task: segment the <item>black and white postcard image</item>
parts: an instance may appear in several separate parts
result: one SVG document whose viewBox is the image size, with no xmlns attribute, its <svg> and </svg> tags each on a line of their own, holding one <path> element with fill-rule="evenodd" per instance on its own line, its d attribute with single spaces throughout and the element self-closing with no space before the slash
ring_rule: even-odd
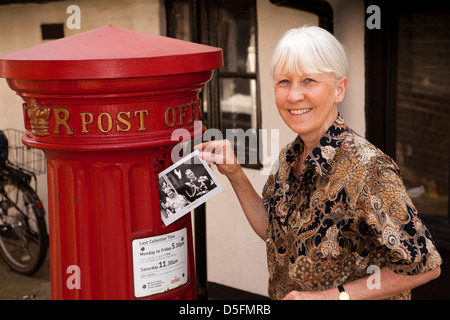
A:
<svg viewBox="0 0 450 320">
<path fill-rule="evenodd" d="M 159 175 L 159 190 L 161 217 L 163 222 L 166 226 L 172 223 L 208 200 L 223 190 L 222 186 L 219 183 L 206 162 L 199 158 L 199 151 L 197 150 L 190 154 L 163 171 Z"/>
</svg>

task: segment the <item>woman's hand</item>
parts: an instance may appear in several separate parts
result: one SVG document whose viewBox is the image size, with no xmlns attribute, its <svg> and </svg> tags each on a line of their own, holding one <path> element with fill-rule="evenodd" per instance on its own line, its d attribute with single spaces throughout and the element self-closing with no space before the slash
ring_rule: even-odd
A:
<svg viewBox="0 0 450 320">
<path fill-rule="evenodd" d="M 201 151 L 200 156 L 204 161 L 212 162 L 216 164 L 219 172 L 229 177 L 239 172 L 240 166 L 234 154 L 234 151 L 230 141 L 228 140 L 215 140 L 213 141 L 205 142 L 195 146 L 194 149 Z"/>
<path fill-rule="evenodd" d="M 319 291 L 303 292 L 294 290 L 294 291 L 289 292 L 283 299 L 284 300 L 325 300 L 334 299 L 330 295 L 330 290 L 326 291 Z M 337 289 L 336 290 L 335 299 L 337 298 L 338 294 Z"/>
<path fill-rule="evenodd" d="M 260 238 L 265 240 L 268 221 L 267 216 L 267 211 L 260 196 L 256 192 L 248 179 L 234 154 L 234 150 L 230 141 L 224 140 L 217 141 L 215 140 L 197 145 L 193 148 L 201 151 L 200 156 L 203 160 L 209 161 L 215 163 L 220 173 L 224 174 L 230 182 L 249 222 L 253 229 Z"/>
<path fill-rule="evenodd" d="M 435 269 L 423 273 L 419 273 L 415 275 L 405 275 L 397 274 L 388 267 L 386 266 L 381 268 L 379 276 L 379 289 L 374 290 L 367 285 L 368 277 L 361 278 L 345 284 L 345 290 L 349 295 L 351 300 L 379 300 L 388 298 L 421 285 L 439 277 L 441 271 L 439 266 Z M 291 291 L 282 300 L 336 300 L 339 295 L 337 288 L 331 288 L 326 290 L 309 292 Z"/>
</svg>

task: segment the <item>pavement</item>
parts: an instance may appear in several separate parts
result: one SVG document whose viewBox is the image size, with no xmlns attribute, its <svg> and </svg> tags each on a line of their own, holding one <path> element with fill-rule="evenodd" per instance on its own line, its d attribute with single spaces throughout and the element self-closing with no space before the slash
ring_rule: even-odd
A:
<svg viewBox="0 0 450 320">
<path fill-rule="evenodd" d="M 0 300 L 51 300 L 50 271 L 50 266 L 48 254 L 47 257 L 42 267 L 32 275 L 26 276 L 21 275 L 11 270 L 0 256 Z"/>
</svg>

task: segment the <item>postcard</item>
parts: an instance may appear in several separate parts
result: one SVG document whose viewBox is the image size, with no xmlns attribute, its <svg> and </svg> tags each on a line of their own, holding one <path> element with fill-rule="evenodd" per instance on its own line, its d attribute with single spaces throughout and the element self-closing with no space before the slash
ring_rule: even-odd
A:
<svg viewBox="0 0 450 320">
<path fill-rule="evenodd" d="M 199 158 L 199 151 L 196 150 L 160 173 L 158 174 L 159 182 L 160 208 L 162 221 L 167 226 L 213 197 L 222 191 L 222 187 L 206 162 Z"/>
</svg>

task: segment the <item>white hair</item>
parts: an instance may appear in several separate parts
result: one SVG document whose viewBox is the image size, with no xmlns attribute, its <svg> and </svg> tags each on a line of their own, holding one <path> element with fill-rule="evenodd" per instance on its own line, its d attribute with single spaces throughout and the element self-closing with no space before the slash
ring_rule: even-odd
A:
<svg viewBox="0 0 450 320">
<path fill-rule="evenodd" d="M 272 57 L 272 76 L 275 77 L 278 73 L 297 74 L 301 74 L 300 70 L 308 74 L 323 73 L 333 73 L 337 79 L 348 76 L 348 63 L 345 51 L 343 45 L 330 33 L 324 29 L 314 26 L 305 26 L 288 30 L 280 40 L 276 48 Z"/>
</svg>

